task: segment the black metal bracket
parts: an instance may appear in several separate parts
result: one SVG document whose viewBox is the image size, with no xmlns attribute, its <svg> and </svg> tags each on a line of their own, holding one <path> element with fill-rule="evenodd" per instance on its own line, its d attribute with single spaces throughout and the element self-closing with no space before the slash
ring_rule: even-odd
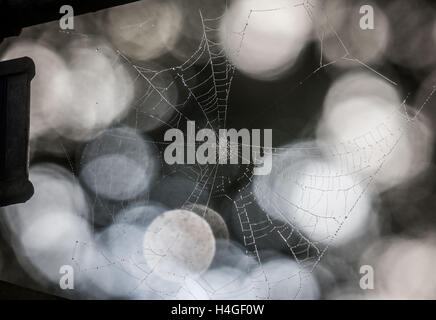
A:
<svg viewBox="0 0 436 320">
<path fill-rule="evenodd" d="M 35 66 L 33 60 L 26 57 L 3 62 L 0 62 L 0 206 L 4 206 L 27 201 L 34 193 L 33 185 L 29 180 L 28 168 L 29 158 L 29 134 L 30 112 L 30 83 L 35 74 Z"/>
</svg>

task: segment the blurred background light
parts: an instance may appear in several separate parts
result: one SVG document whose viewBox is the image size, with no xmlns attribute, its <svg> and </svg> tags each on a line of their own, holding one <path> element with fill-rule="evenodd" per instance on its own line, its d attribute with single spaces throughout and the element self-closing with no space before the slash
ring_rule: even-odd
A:
<svg viewBox="0 0 436 320">
<path fill-rule="evenodd" d="M 158 275 L 164 279 L 180 282 L 187 276 L 199 275 L 208 269 L 211 263 L 215 253 L 215 240 L 210 226 L 203 218 L 192 212 L 185 210 L 174 210 L 166 212 L 162 215 L 156 218 L 147 228 L 143 242 L 145 259 L 148 265 Z"/>
<path fill-rule="evenodd" d="M 436 40 L 432 37 L 435 18 L 435 9 L 428 2 L 420 0 L 416 1 L 397 0 L 389 3 L 386 9 L 386 13 L 388 17 L 393 30 L 396 30 L 392 35 L 387 54 L 391 60 L 404 68 L 409 68 L 418 76 L 420 71 L 435 65 L 436 59 L 434 53 L 436 49 Z"/>
<path fill-rule="evenodd" d="M 312 22 L 303 6 L 295 6 L 299 1 L 274 0 L 266 2 L 259 0 L 240 0 L 234 2 L 225 13 L 220 30 L 221 38 L 226 55 L 239 70 L 251 77 L 258 79 L 273 79 L 278 77 L 293 66 L 305 46 L 309 40 L 312 29 Z"/>
<path fill-rule="evenodd" d="M 135 132 L 137 131 L 124 127 L 103 131 L 96 139 L 87 144 L 82 153 L 81 160 L 80 180 L 97 195 L 110 199 L 117 200 L 131 199 L 147 191 L 156 173 L 157 167 L 154 146 L 146 143 L 143 138 Z"/>
<path fill-rule="evenodd" d="M 145 263 L 142 251 L 142 241 L 145 231 L 145 227 L 129 224 L 116 223 L 101 231 L 96 237 L 96 252 L 91 257 L 88 253 L 88 259 L 81 259 L 80 264 L 82 268 L 86 268 L 85 277 L 94 285 L 104 292 L 107 297 L 121 297 L 125 298 L 134 296 L 138 285 L 147 277 L 147 273 L 151 272 Z"/>
<path fill-rule="evenodd" d="M 140 204 L 142 203 L 128 205 L 128 207 L 119 212 L 115 218 L 115 223 L 130 224 L 146 227 L 158 216 L 167 211 L 166 207 L 159 203 L 147 202 L 147 204 Z"/>
<path fill-rule="evenodd" d="M 24 270 L 34 279 L 45 284 L 49 283 L 58 284 L 59 280 L 59 270 L 62 265 L 71 265 L 75 246 L 78 241 L 91 241 L 91 232 L 87 221 L 89 212 L 86 196 L 76 179 L 67 169 L 51 163 L 37 164 L 30 168 L 30 176 L 35 187 L 35 194 L 28 202 L 8 207 L 4 210 L 2 219 L 8 227 L 11 234 L 11 242 L 19 263 Z"/>
<path fill-rule="evenodd" d="M 1 57 L 2 61 L 21 57 L 28 56 L 34 60 L 37 72 L 35 77 L 32 82 L 31 91 L 30 132 L 30 139 L 33 139 L 48 131 L 57 116 L 60 109 L 69 107 L 73 94 L 69 86 L 71 81 L 66 62 L 63 59 L 56 51 L 48 46 L 35 42 L 19 40 L 11 42 Z"/>
<path fill-rule="evenodd" d="M 318 45 L 324 60 L 323 64 L 332 63 L 336 66 L 343 67 L 356 67 L 366 63 L 372 65 L 381 63 L 388 44 L 391 32 L 388 19 L 381 8 L 372 2 L 355 2 L 346 3 L 343 1 L 323 1 L 314 9 L 315 13 L 314 21 L 316 26 L 315 31 Z M 363 15 L 360 11 L 360 8 L 363 4 L 372 6 L 374 14 L 374 29 L 362 29 L 360 26 L 360 21 Z"/>
<path fill-rule="evenodd" d="M 386 239 L 369 248 L 363 258 L 365 264 L 369 262 L 374 266 L 374 271 L 377 281 L 374 291 L 369 294 L 369 298 L 382 299 L 436 299 L 436 290 L 434 270 L 434 266 L 436 259 L 436 253 L 435 238 L 433 234 L 428 234 L 415 238 L 394 237 Z"/>
<path fill-rule="evenodd" d="M 423 171 L 430 163 L 433 141 L 433 136 L 423 115 L 416 113 L 416 109 L 412 109 L 404 104 L 399 102 L 391 85 L 386 83 L 382 86 L 379 85 L 381 79 L 373 78 L 372 83 L 369 77 L 364 80 L 367 85 L 358 90 L 357 83 L 362 86 L 361 80 L 363 76 L 358 74 L 355 79 L 352 74 L 348 74 L 333 85 L 328 93 L 324 106 L 324 110 L 317 127 L 317 138 L 332 147 L 336 144 L 345 152 L 349 153 L 348 157 L 364 175 L 373 177 L 379 190 L 383 191 L 411 179 Z M 380 88 L 386 88 L 383 92 Z"/>
<path fill-rule="evenodd" d="M 77 40 L 71 42 L 65 50 L 70 55 L 68 59 L 70 71 L 71 83 L 73 94 L 72 100 L 67 109 L 64 105 L 61 111 L 57 113 L 59 126 L 58 133 L 74 140 L 86 140 L 91 138 L 100 130 L 120 119 L 127 111 L 133 98 L 133 82 L 125 67 L 114 51 L 108 46 L 95 40 L 90 44 L 90 40 Z"/>
<path fill-rule="evenodd" d="M 302 271 L 302 268 L 293 260 L 284 257 L 279 259 L 277 256 L 272 260 L 264 263 L 259 269 L 252 273 L 259 273 L 255 278 L 254 282 L 256 285 L 256 294 L 259 298 L 262 297 L 273 300 L 314 300 L 319 298 L 320 293 L 317 281 L 313 274 L 308 272 Z"/>
<path fill-rule="evenodd" d="M 182 14 L 176 3 L 156 1 L 142 1 L 128 4 L 106 10 L 106 22 L 105 20 L 106 31 L 114 45 L 123 53 L 130 58 L 143 61 L 157 57 L 164 54 L 174 46 L 178 38 L 180 30 L 182 26 Z"/>
<path fill-rule="evenodd" d="M 91 240 L 91 234 L 88 222 L 79 216 L 74 212 L 62 211 L 52 211 L 40 216 L 25 226 L 19 236 L 19 249 L 15 252 L 20 252 L 19 260 L 23 268 L 35 279 L 41 281 L 39 274 L 41 274 L 53 284 L 57 285 L 59 283 L 61 266 L 72 264 L 75 245 L 80 241 L 87 242 Z"/>
<path fill-rule="evenodd" d="M 323 158 L 317 146 L 312 142 L 305 142 L 283 148 L 288 150 L 280 152 L 273 160 L 275 166 L 269 176 L 256 176 L 253 192 L 257 202 L 267 214 L 290 225 L 303 235 L 316 243 L 329 243 L 332 239 L 335 245 L 341 245 L 365 232 L 367 222 L 372 209 L 371 204 L 372 198 L 371 191 L 368 187 L 368 180 L 336 162 Z"/>
<path fill-rule="evenodd" d="M 53 212 L 58 212 L 58 216 L 64 213 L 76 215 L 87 219 L 89 214 L 89 210 L 85 193 L 72 173 L 63 167 L 52 163 L 44 163 L 35 165 L 30 168 L 29 175 L 35 189 L 35 194 L 28 202 L 7 207 L 2 215 L 11 230 L 12 230 L 17 237 L 25 227 L 34 223 L 46 214 Z"/>
<path fill-rule="evenodd" d="M 396 86 L 377 75 L 368 71 L 362 71 L 358 70 L 344 73 L 339 77 L 335 79 L 329 88 L 323 103 L 323 109 L 325 113 L 331 112 L 337 104 L 339 104 L 346 100 L 353 98 L 367 97 L 377 98 L 400 106 L 402 102 L 402 93 L 397 86 Z"/>
<path fill-rule="evenodd" d="M 256 297 L 252 287 L 253 285 L 248 276 L 248 275 L 241 270 L 229 267 L 222 267 L 220 268 L 212 269 L 203 274 L 198 282 L 193 282 L 190 287 L 183 287 L 179 296 L 179 298 L 192 299 L 193 296 L 196 299 L 221 300 L 225 299 L 228 300 L 240 300 L 255 299 Z"/>
<path fill-rule="evenodd" d="M 3 55 L 2 60 L 28 56 L 34 59 L 38 71 L 35 79 L 32 83 L 32 98 L 30 137 L 34 139 L 43 134 L 51 134 L 55 133 L 73 140 L 84 140 L 89 139 L 97 132 L 122 116 L 130 105 L 133 95 L 133 83 L 124 66 L 118 60 L 115 52 L 106 45 L 98 46 L 98 39 L 94 42 L 81 39 L 70 42 L 63 52 L 63 56 L 59 55 L 53 48 L 41 42 L 19 40 L 12 42 Z"/>
<path fill-rule="evenodd" d="M 257 262 L 251 257 L 247 255 L 239 245 L 233 242 L 226 242 L 227 246 L 217 245 L 217 250 L 212 264 L 208 270 L 198 277 L 193 277 L 186 279 L 177 296 L 178 299 L 199 299 L 216 300 L 257 299 L 254 283 L 251 278 L 250 273 L 257 266 Z"/>
</svg>

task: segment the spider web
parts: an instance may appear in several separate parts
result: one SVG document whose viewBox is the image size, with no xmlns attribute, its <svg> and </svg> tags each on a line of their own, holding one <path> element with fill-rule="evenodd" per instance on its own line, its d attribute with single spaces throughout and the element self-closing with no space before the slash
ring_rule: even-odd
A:
<svg viewBox="0 0 436 320">
<path fill-rule="evenodd" d="M 174 173 L 181 173 L 194 183 L 194 187 L 181 207 L 189 210 L 198 203 L 208 206 L 213 199 L 224 199 L 230 202 L 239 224 L 241 238 L 247 255 L 256 261 L 259 271 L 252 276 L 251 289 L 244 287 L 231 292 L 243 296 L 246 290 L 253 290 L 269 280 L 262 268 L 263 263 L 258 242 L 268 237 L 278 236 L 301 270 L 290 273 L 288 278 L 299 278 L 301 288 L 306 274 L 312 272 L 340 232 L 358 202 L 371 187 L 376 176 L 405 133 L 404 127 L 395 125 L 399 119 L 407 126 L 412 125 L 417 115 L 410 117 L 406 112 L 391 114 L 389 119 L 373 128 L 368 128 L 368 132 L 349 141 L 345 141 L 327 147 L 328 153 L 320 156 L 318 147 L 275 147 L 261 152 L 271 154 L 273 166 L 298 159 L 302 154 L 314 158 L 332 160 L 336 166 L 322 170 L 330 173 L 319 175 L 312 172 L 299 172 L 290 178 L 293 185 L 302 189 L 304 195 L 299 202 L 289 203 L 295 215 L 304 215 L 308 217 L 305 231 L 300 230 L 277 203 L 284 197 L 268 187 L 268 199 L 257 193 L 251 165 L 240 166 L 236 177 L 229 177 L 220 164 L 210 165 L 175 165 L 168 169 L 163 178 Z M 183 128 L 186 122 L 192 120 L 188 105 L 194 106 L 194 112 L 201 115 L 202 121 L 196 121 L 196 129 L 211 128 L 216 132 L 226 127 L 232 81 L 237 69 L 225 55 L 224 45 L 219 39 L 219 26 L 223 16 L 208 19 L 199 11 L 203 33 L 197 49 L 192 56 L 180 65 L 158 70 L 154 70 L 134 63 L 119 50 L 119 58 L 130 65 L 137 75 L 135 81 L 144 83 L 146 88 L 140 99 L 135 103 L 136 118 L 147 117 L 169 128 Z M 77 251 L 90 245 L 78 241 L 72 258 L 81 272 L 109 267 L 117 267 L 139 283 L 131 291 L 137 290 L 154 270 L 146 270 L 136 263 L 134 256 L 114 257 L 100 251 L 102 264 L 98 266 L 83 266 L 75 257 Z M 322 43 L 327 32 L 334 32 L 339 44 L 345 50 L 341 59 L 352 61 L 366 68 L 394 85 L 396 83 L 352 56 L 338 34 L 328 22 L 316 31 L 321 50 L 319 67 L 295 86 L 300 87 L 314 75 L 337 61 L 323 62 Z M 332 192 L 343 195 L 344 199 L 351 198 L 356 201 L 346 204 L 343 213 L 335 216 L 321 216 L 310 208 L 308 198 L 317 197 L 323 202 L 327 194 Z M 250 10 L 243 30 L 237 33 L 241 39 L 239 50 L 243 48 L 245 34 L 249 32 L 250 18 L 256 14 L 285 9 L 305 10 L 310 19 L 314 19 L 315 5 L 309 1 L 304 1 L 296 5 L 292 4 L 286 8 L 273 8 L 266 10 Z M 334 221 L 335 226 L 326 238 L 314 242 L 306 228 L 314 229 L 328 221 Z M 253 216 L 252 211 L 257 203 L 266 203 L 287 222 L 278 221 L 262 208 L 263 217 Z M 173 291 L 153 288 L 154 292 L 162 298 L 174 298 L 182 290 L 189 290 L 181 286 Z M 184 96 L 174 101 L 166 94 L 176 87 Z M 342 185 L 343 177 L 350 177 L 358 183 L 354 185 Z M 239 186 L 237 196 L 229 192 L 235 184 Z M 263 295 L 256 296 L 265 300 L 271 296 L 267 289 Z M 163 141 L 150 141 L 161 147 L 170 143 Z M 215 288 L 203 288 L 212 295 L 219 291 Z M 149 105 L 152 100 L 152 108 L 144 112 L 142 105 Z M 230 288 L 235 279 L 221 285 Z M 371 168 L 370 159 L 373 164 L 376 156 L 377 168 Z M 237 150 L 240 160 L 242 156 L 239 144 Z M 133 266 L 137 272 L 129 272 Z M 428 99 L 434 94 L 434 88 Z"/>
</svg>

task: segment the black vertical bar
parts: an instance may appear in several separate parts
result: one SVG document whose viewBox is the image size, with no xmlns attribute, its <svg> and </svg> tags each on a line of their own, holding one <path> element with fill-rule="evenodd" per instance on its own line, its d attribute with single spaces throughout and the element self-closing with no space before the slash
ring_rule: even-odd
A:
<svg viewBox="0 0 436 320">
<path fill-rule="evenodd" d="M 7 81 L 6 77 L 0 77 L 0 116 L 0 150 L 3 150 L 0 154 L 0 181 L 3 181 L 5 178 L 6 167 L 5 169 L 6 161 L 6 152 L 3 151 L 6 150 L 6 144 L 7 114 L 7 107 L 6 109 L 7 101 Z"/>
<path fill-rule="evenodd" d="M 33 61 L 29 58 L 26 57 L 3 62 L 0 62 L 0 170 L 0 206 L 4 206 L 27 201 L 34 194 L 33 186 L 29 180 L 28 173 L 28 157 L 29 135 L 30 109 L 30 83 L 35 74 L 35 67 Z"/>
</svg>

